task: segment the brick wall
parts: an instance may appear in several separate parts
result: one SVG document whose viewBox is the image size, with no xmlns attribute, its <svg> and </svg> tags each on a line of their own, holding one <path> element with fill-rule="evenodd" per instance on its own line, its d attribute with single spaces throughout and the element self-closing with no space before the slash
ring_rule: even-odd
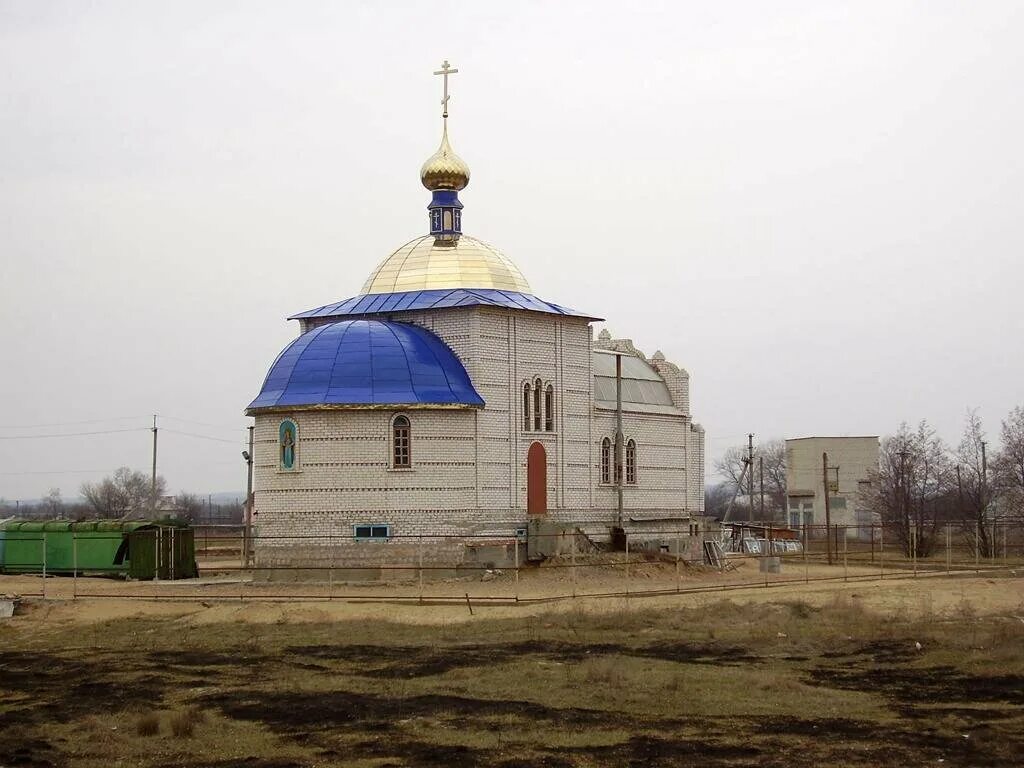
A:
<svg viewBox="0 0 1024 768">
<path fill-rule="evenodd" d="M 526 520 L 526 454 L 532 442 L 541 442 L 547 455 L 547 493 L 549 514 L 554 520 L 583 522 L 590 535 L 603 536 L 616 516 L 615 488 L 600 484 L 600 446 L 603 436 L 614 437 L 615 412 L 594 409 L 591 356 L 592 330 L 585 319 L 487 307 L 471 307 L 396 314 L 392 319 L 419 324 L 440 336 L 460 358 L 486 404 L 484 409 L 318 410 L 256 415 L 255 470 L 257 553 L 262 563 L 292 558 L 295 552 L 335 543 L 331 537 L 351 537 L 353 524 L 390 524 L 397 539 L 387 545 L 380 542 L 352 543 L 352 558 L 377 557 L 406 536 L 438 535 L 507 537 Z M 680 414 L 624 413 L 624 435 L 637 441 L 637 484 L 624 489 L 626 511 L 642 511 L 644 518 L 676 518 L 703 510 L 704 434 L 689 415 L 689 375 L 657 357 L 650 362 L 664 376 Z M 538 432 L 524 423 L 523 386 L 538 380 L 555 388 L 555 430 Z M 390 422 L 401 411 L 412 423 L 412 470 L 390 468 Z M 277 450 L 278 425 L 286 417 L 298 424 L 297 466 L 293 472 L 279 470 Z M 431 548 L 428 557 L 450 557 L 455 550 L 446 543 Z M 650 525 L 640 522 L 632 527 L 639 532 Z M 326 321 L 308 320 L 307 329 Z"/>
</svg>

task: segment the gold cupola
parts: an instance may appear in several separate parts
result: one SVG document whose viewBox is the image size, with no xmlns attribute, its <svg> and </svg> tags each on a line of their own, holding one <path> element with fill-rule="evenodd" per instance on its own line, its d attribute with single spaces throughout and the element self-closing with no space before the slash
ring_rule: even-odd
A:
<svg viewBox="0 0 1024 768">
<path fill-rule="evenodd" d="M 425 161 L 420 171 L 420 178 L 423 185 L 429 191 L 461 191 L 468 185 L 470 177 L 470 170 L 467 164 L 455 153 L 450 144 L 447 129 L 446 119 L 439 149 Z"/>
<path fill-rule="evenodd" d="M 377 295 L 427 291 L 449 291 L 459 289 L 483 289 L 531 295 L 530 286 L 514 263 L 493 246 L 462 233 L 462 204 L 457 195 L 469 183 L 470 171 L 465 162 L 452 151 L 447 132 L 448 76 L 458 71 L 444 61 L 441 70 L 434 73 L 444 76 L 443 129 L 440 147 L 422 166 L 420 174 L 422 183 L 431 193 L 431 201 L 427 208 L 430 223 L 429 234 L 416 238 L 395 251 L 380 263 L 364 284 L 361 295 Z"/>
</svg>

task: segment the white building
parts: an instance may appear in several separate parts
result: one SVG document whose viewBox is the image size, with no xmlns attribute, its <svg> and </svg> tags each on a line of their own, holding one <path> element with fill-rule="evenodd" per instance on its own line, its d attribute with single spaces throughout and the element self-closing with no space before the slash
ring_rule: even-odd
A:
<svg viewBox="0 0 1024 768">
<path fill-rule="evenodd" d="M 849 538 L 869 538 L 869 527 L 874 521 L 861 498 L 870 488 L 869 470 L 877 471 L 879 459 L 879 436 L 860 436 L 856 437 L 809 437 L 786 440 L 786 462 L 789 527 L 824 526 L 826 522 L 825 495 L 826 476 L 828 483 L 831 525 L 846 526 Z M 822 455 L 827 455 L 827 468 Z"/>
<path fill-rule="evenodd" d="M 427 556 L 437 561 L 472 559 L 474 546 L 505 546 L 531 517 L 578 523 L 591 535 L 607 537 L 616 525 L 637 533 L 683 528 L 703 509 L 704 434 L 690 412 L 689 374 L 657 352 L 648 359 L 627 340 L 613 340 L 605 330 L 594 341 L 591 315 L 538 299 L 514 263 L 493 247 L 462 232 L 462 205 L 457 194 L 469 184 L 469 168 L 449 146 L 446 113 L 440 149 L 421 167 L 420 180 L 433 195 L 428 210 L 430 232 L 407 243 L 379 262 L 356 297 L 294 315 L 301 335 L 278 356 L 248 414 L 255 417 L 254 514 L 257 562 L 322 565 L 407 555 L 423 546 L 417 536 L 451 536 L 430 541 Z M 614 443 L 616 435 L 616 352 L 622 354 L 624 515 L 618 517 Z"/>
</svg>

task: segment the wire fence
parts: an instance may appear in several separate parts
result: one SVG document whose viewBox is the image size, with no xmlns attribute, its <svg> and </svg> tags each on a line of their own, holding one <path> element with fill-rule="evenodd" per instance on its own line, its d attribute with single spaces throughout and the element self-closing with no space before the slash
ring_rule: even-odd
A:
<svg viewBox="0 0 1024 768">
<path fill-rule="evenodd" d="M 525 527 L 480 534 L 371 535 L 339 534 L 247 535 L 243 525 L 211 525 L 180 528 L 153 526 L 130 532 L 68 529 L 5 531 L 0 546 L 0 592 L 44 599 L 107 598 L 204 601 L 289 600 L 439 604 L 462 603 L 468 606 L 531 604 L 581 598 L 639 597 L 829 582 L 869 581 L 984 573 L 1014 575 L 1024 567 L 1024 526 L 1018 520 L 981 523 L 950 522 L 921 528 L 893 525 L 780 527 L 757 523 L 609 531 L 592 523 L 559 523 L 554 530 Z"/>
</svg>

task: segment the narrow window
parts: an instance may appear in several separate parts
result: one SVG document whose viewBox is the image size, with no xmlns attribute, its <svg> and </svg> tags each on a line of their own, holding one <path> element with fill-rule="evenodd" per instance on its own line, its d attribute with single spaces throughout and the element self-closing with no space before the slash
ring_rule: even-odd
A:
<svg viewBox="0 0 1024 768">
<path fill-rule="evenodd" d="M 607 437 L 603 439 L 601 446 L 601 483 L 608 484 L 611 482 L 611 440 Z"/>
<path fill-rule="evenodd" d="M 393 436 L 393 468 L 407 468 L 411 467 L 410 422 L 408 418 L 404 416 L 397 416 L 393 421 L 392 428 Z"/>
<path fill-rule="evenodd" d="M 281 469 L 288 470 L 296 469 L 297 445 L 297 428 L 295 422 L 289 419 L 282 421 L 279 427 L 279 465 Z"/>
<path fill-rule="evenodd" d="M 452 224 L 452 212 L 449 210 L 445 210 L 443 214 L 443 228 L 445 231 L 449 231 L 453 229 Z"/>
<path fill-rule="evenodd" d="M 534 420 L 533 427 L 534 431 L 541 431 L 542 419 L 542 383 L 540 379 L 536 379 L 534 389 Z"/>
<path fill-rule="evenodd" d="M 530 431 L 531 423 L 531 387 L 529 383 L 525 383 L 523 391 L 523 427 L 524 431 Z"/>
<path fill-rule="evenodd" d="M 545 391 L 544 409 L 545 413 L 545 431 L 554 432 L 554 392 L 553 385 L 549 384 Z"/>
<path fill-rule="evenodd" d="M 636 442 L 632 439 L 627 442 L 625 449 L 625 461 L 626 483 L 631 485 L 636 484 L 637 478 L 636 453 Z"/>
</svg>

